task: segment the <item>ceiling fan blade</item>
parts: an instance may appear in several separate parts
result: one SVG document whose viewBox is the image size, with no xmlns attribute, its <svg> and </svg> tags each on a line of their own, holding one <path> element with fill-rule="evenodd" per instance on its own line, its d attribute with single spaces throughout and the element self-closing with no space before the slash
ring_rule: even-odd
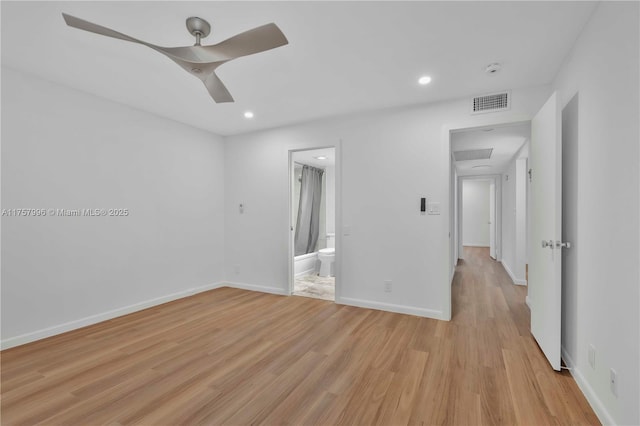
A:
<svg viewBox="0 0 640 426">
<path fill-rule="evenodd" d="M 76 17 L 62 13 L 64 20 L 68 26 L 90 32 L 143 45 L 148 47 L 172 59 L 186 61 L 201 62 L 196 52 L 190 52 L 190 47 L 178 48 L 170 48 L 162 47 L 131 37 L 127 35 L 105 27 Z"/>
<path fill-rule="evenodd" d="M 211 72 L 211 74 L 203 81 L 209 93 L 216 103 L 234 102 L 233 98 L 226 87 L 215 73 L 216 72 Z"/>
<path fill-rule="evenodd" d="M 79 29 L 110 37 L 141 44 L 148 45 L 149 44 L 134 38 L 110 29 L 90 22 L 64 13 L 62 13 L 64 19 L 67 25 Z"/>
<path fill-rule="evenodd" d="M 207 51 L 216 56 L 218 60 L 223 59 L 228 60 L 261 52 L 282 46 L 288 44 L 288 40 L 276 24 L 270 23 L 239 34 L 223 41 L 215 45 L 205 46 L 202 49 Z"/>
</svg>

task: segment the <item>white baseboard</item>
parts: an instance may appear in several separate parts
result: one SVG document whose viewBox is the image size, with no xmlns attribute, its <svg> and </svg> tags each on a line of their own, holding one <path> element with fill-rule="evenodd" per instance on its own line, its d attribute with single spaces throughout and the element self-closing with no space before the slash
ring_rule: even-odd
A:
<svg viewBox="0 0 640 426">
<path fill-rule="evenodd" d="M 486 248 L 490 247 L 488 244 L 484 243 L 463 243 L 463 247 L 488 247 Z"/>
<path fill-rule="evenodd" d="M 381 302 L 342 297 L 336 297 L 336 303 L 341 304 L 359 307 L 393 312 L 397 313 L 413 315 L 441 320 L 446 320 L 443 315 L 442 311 L 434 310 L 403 305 L 399 305 Z"/>
<path fill-rule="evenodd" d="M 577 385 L 584 395 L 600 421 L 604 425 L 615 425 L 616 423 L 602 402 L 598 397 L 579 369 L 568 354 L 564 347 L 561 348 L 562 357 Z"/>
<path fill-rule="evenodd" d="M 529 308 L 530 310 L 531 308 L 530 299 L 528 295 L 527 295 L 525 299 L 525 303 Z"/>
<path fill-rule="evenodd" d="M 510 268 L 506 262 L 502 261 L 501 262 L 505 270 L 512 280 L 514 284 L 519 285 L 525 285 L 525 287 L 527 283 L 525 279 L 523 279 L 517 278 Z"/>
<path fill-rule="evenodd" d="M 223 282 L 219 282 L 189 289 L 179 292 L 144 301 L 138 303 L 82 318 L 9 338 L 0 341 L 0 348 L 2 350 L 21 345 L 74 330 L 108 320 L 155 306 L 203 292 L 224 286 Z"/>
<path fill-rule="evenodd" d="M 281 295 L 287 295 L 289 294 L 287 290 L 282 288 L 276 287 L 267 286 L 251 284 L 242 283 L 234 282 L 226 282 L 220 286 L 225 286 L 240 289 L 260 292 Z"/>
</svg>

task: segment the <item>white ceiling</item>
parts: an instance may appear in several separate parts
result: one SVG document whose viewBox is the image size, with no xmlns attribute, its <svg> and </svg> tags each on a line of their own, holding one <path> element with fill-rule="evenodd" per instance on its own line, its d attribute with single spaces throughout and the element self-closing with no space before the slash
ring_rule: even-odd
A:
<svg viewBox="0 0 640 426">
<path fill-rule="evenodd" d="M 235 134 L 353 112 L 464 97 L 499 90 L 549 84 L 595 6 L 594 2 L 298 2 L 192 2 L 170 1 L 114 2 L 80 2 L 2 2 L 2 64 L 56 82 L 223 135 Z M 200 81 L 187 73 L 165 57 L 143 46 L 70 28 L 63 23 L 62 11 L 151 43 L 166 46 L 193 45 L 193 38 L 185 29 L 185 18 L 198 15 L 212 23 L 212 33 L 202 44 L 213 44 L 241 32 L 274 21 L 289 39 L 289 45 L 227 63 L 218 69 L 218 74 L 237 102 L 229 104 L 215 104 Z M 486 65 L 498 61 L 504 66 L 498 74 L 490 76 L 483 72 Z M 417 78 L 425 73 L 434 78 L 430 86 L 417 86 Z M 253 110 L 255 118 L 247 121 L 243 116 L 245 110 Z"/>
<path fill-rule="evenodd" d="M 530 122 L 516 124 L 497 127 L 489 127 L 461 130 L 451 133 L 451 152 L 493 148 L 490 159 L 480 160 L 456 161 L 456 169 L 459 176 L 499 174 L 505 171 L 510 161 L 530 137 Z M 480 168 L 476 166 L 490 166 Z"/>
</svg>

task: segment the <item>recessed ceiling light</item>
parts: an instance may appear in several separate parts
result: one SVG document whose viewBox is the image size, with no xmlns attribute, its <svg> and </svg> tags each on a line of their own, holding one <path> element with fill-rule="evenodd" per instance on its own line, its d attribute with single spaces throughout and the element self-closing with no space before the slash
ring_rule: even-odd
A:
<svg viewBox="0 0 640 426">
<path fill-rule="evenodd" d="M 418 83 L 421 85 L 426 85 L 430 83 L 432 79 L 428 76 L 423 76 L 419 78 Z"/>
<path fill-rule="evenodd" d="M 493 166 L 487 165 L 477 165 L 475 166 L 471 167 L 473 168 L 490 168 Z"/>
<path fill-rule="evenodd" d="M 254 113 L 250 111 L 246 111 L 244 114 L 244 117 L 248 119 L 250 119 L 254 117 Z"/>
<path fill-rule="evenodd" d="M 325 156 L 317 156 L 313 158 L 316 158 L 314 159 L 321 160 L 325 160 L 328 158 Z"/>
</svg>

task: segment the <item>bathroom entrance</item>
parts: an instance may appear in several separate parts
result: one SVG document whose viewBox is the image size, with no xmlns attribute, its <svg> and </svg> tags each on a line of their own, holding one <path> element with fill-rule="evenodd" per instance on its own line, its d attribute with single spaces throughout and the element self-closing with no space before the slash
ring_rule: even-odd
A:
<svg viewBox="0 0 640 426">
<path fill-rule="evenodd" d="M 290 255 L 290 293 L 294 295 L 335 301 L 336 256 L 335 252 L 336 240 L 336 155 L 334 147 L 294 151 L 290 152 Z"/>
</svg>

